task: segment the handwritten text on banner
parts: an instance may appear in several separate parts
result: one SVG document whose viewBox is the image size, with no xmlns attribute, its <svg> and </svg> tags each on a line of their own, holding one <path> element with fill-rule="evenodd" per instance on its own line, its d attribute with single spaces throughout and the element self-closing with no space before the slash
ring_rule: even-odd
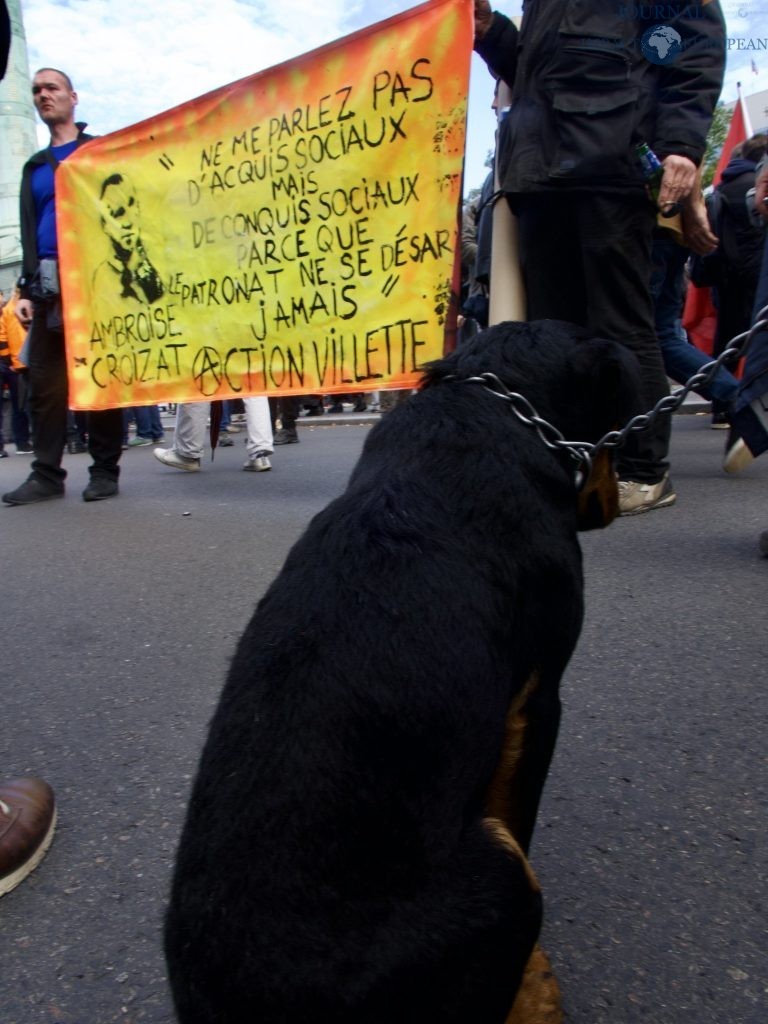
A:
<svg viewBox="0 0 768 1024">
<path fill-rule="evenodd" d="M 456 247 L 473 17 L 469 0 L 434 0 L 399 16 L 82 147 L 57 170 L 57 209 L 71 401 L 74 408 L 89 409 L 255 394 L 336 393 L 414 384 L 424 363 L 441 355 Z"/>
</svg>

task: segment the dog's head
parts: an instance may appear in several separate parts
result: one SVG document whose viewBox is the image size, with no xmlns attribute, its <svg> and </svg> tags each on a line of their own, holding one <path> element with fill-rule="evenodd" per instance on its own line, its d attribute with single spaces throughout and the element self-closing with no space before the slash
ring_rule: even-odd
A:
<svg viewBox="0 0 768 1024">
<path fill-rule="evenodd" d="M 423 385 L 428 386 L 450 376 L 469 377 L 488 372 L 495 374 L 509 390 L 524 395 L 539 416 L 557 428 L 567 440 L 594 443 L 609 431 L 623 427 L 633 416 L 643 411 L 639 401 L 639 367 L 633 353 L 617 342 L 591 337 L 584 329 L 560 321 L 546 320 L 527 323 L 506 322 L 480 333 L 468 344 L 428 368 Z M 591 476 L 578 495 L 578 526 L 582 530 L 607 526 L 618 513 L 618 488 L 610 451 L 604 448 L 594 460 Z"/>
</svg>

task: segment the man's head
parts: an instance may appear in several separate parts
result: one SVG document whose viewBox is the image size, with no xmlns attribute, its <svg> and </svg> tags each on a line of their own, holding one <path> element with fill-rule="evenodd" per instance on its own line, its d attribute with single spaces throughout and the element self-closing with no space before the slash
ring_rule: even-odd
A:
<svg viewBox="0 0 768 1024">
<path fill-rule="evenodd" d="M 747 160 L 757 163 L 762 159 L 765 154 L 768 147 L 768 134 L 764 133 L 759 133 L 744 141 L 741 145 L 741 151 L 740 156 Z"/>
<path fill-rule="evenodd" d="M 112 243 L 118 256 L 124 259 L 135 250 L 139 242 L 140 231 L 138 203 L 133 185 L 125 176 L 115 172 L 103 181 L 100 192 L 102 226 Z"/>
<path fill-rule="evenodd" d="M 63 125 L 75 125 L 74 114 L 78 98 L 69 76 L 59 70 L 51 68 L 41 68 L 35 73 L 32 84 L 32 92 L 33 102 L 42 121 L 50 128 Z"/>
</svg>

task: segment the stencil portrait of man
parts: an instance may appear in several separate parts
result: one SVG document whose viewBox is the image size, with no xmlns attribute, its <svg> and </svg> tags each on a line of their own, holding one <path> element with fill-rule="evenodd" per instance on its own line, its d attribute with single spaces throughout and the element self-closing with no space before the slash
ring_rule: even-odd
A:
<svg viewBox="0 0 768 1024">
<path fill-rule="evenodd" d="M 110 255 L 97 269 L 94 275 L 94 289 L 100 304 L 116 300 L 151 304 L 161 298 L 164 290 L 160 276 L 150 260 L 141 237 L 140 208 L 135 188 L 126 175 L 115 171 L 102 182 L 99 195 L 101 225 L 110 242 Z"/>
</svg>

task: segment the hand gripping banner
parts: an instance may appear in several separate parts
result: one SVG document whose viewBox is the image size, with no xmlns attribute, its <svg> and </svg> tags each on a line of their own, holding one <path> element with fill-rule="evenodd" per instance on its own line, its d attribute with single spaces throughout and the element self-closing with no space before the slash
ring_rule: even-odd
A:
<svg viewBox="0 0 768 1024">
<path fill-rule="evenodd" d="M 473 26 L 471 0 L 433 0 L 401 15 L 81 147 L 57 169 L 57 215 L 71 405 L 80 410 L 265 394 L 337 393 L 414 385 L 423 364 L 442 355 L 455 259 Z"/>
</svg>

